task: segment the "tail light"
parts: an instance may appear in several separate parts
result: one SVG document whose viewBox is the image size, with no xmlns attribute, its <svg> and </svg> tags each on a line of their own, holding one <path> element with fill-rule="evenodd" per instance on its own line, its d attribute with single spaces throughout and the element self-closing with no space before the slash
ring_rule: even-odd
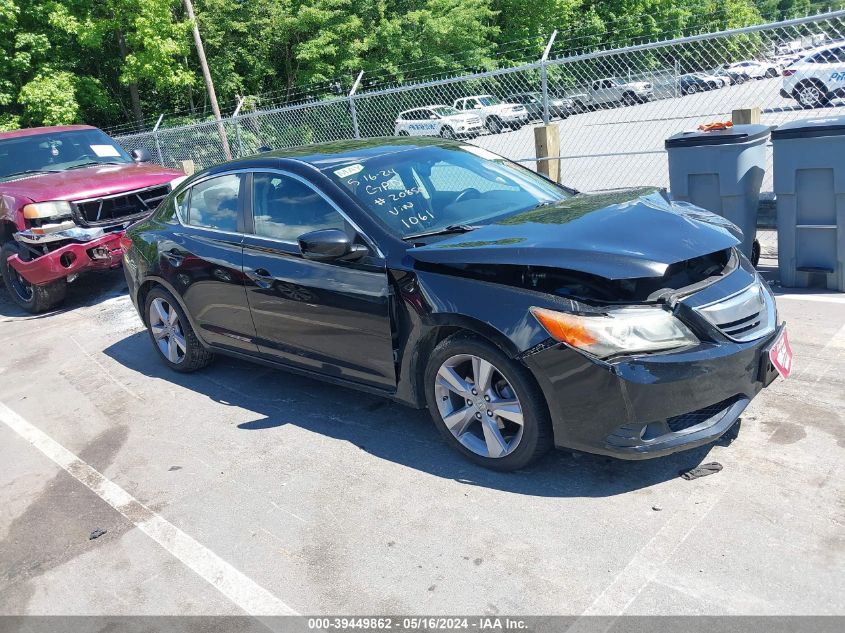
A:
<svg viewBox="0 0 845 633">
<path fill-rule="evenodd" d="M 784 77 L 788 77 L 793 75 L 797 72 L 796 71 L 795 69 L 787 69 L 783 70 L 782 74 Z"/>
<path fill-rule="evenodd" d="M 125 254 L 129 251 L 133 244 L 131 237 L 125 233 L 119 238 L 119 244 L 121 249 Z"/>
</svg>

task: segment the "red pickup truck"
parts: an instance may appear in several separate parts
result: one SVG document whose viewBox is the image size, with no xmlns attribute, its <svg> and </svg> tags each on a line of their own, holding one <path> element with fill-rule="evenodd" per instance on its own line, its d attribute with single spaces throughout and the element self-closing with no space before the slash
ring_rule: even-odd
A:
<svg viewBox="0 0 845 633">
<path fill-rule="evenodd" d="M 149 152 L 143 149 L 128 154 L 117 142 L 97 128 L 82 125 L 24 129 L 0 134 L 0 274 L 11 297 L 19 306 L 32 313 L 48 310 L 64 301 L 67 284 L 85 271 L 110 269 L 121 265 L 120 239 L 125 228 L 134 221 L 151 213 L 184 175 L 178 171 L 152 164 Z"/>
</svg>

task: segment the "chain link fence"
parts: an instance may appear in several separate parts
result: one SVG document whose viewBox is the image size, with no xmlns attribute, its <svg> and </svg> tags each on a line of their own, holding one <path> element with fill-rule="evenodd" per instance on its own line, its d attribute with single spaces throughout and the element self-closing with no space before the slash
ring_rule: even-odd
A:
<svg viewBox="0 0 845 633">
<path fill-rule="evenodd" d="M 791 95 L 782 96 L 783 70 L 819 46 L 845 43 L 845 10 L 820 15 L 613 49 L 578 52 L 567 48 L 567 41 L 549 42 L 552 57 L 528 64 L 450 78 L 351 93 L 347 96 L 268 110 L 259 110 L 224 119 L 223 125 L 234 158 L 256 153 L 261 147 L 282 148 L 343 139 L 397 135 L 397 116 L 410 109 L 433 105 L 463 106 L 467 97 L 485 97 L 482 102 L 521 105 L 527 110 L 528 120 L 512 123 L 502 120 L 502 105 L 470 110 L 481 117 L 484 130 L 470 142 L 536 169 L 536 154 L 533 127 L 548 119 L 560 128 L 561 150 L 559 155 L 561 182 L 586 192 L 637 186 L 668 186 L 667 158 L 662 142 L 674 133 L 697 128 L 700 123 L 730 119 L 733 109 L 761 108 L 763 124 L 774 125 L 809 116 L 826 116 L 840 111 L 836 100 L 810 112 Z M 176 166 L 190 158 L 198 170 L 226 160 L 215 121 L 116 137 L 127 150 L 144 147 L 164 165 Z M 771 167 L 763 189 L 771 191 Z M 433 134 L 443 130 L 442 124 L 422 133 Z"/>
</svg>

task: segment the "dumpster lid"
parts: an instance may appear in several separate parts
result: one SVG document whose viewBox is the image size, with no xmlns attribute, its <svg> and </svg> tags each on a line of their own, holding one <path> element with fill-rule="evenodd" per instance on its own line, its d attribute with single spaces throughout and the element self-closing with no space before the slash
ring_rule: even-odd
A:
<svg viewBox="0 0 845 633">
<path fill-rule="evenodd" d="M 845 135 L 845 114 L 840 116 L 811 119 L 804 119 L 792 121 L 779 126 L 772 131 L 772 139 L 790 139 Z"/>
<path fill-rule="evenodd" d="M 687 147 L 741 143 L 756 140 L 767 136 L 770 130 L 769 126 L 757 124 L 735 125 L 729 129 L 705 132 L 701 131 L 691 131 L 678 133 L 665 140 L 665 148 Z"/>
</svg>

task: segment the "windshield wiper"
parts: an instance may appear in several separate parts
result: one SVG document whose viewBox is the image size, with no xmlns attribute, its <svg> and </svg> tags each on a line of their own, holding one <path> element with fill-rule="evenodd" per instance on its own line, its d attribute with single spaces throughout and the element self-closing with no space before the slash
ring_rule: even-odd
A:
<svg viewBox="0 0 845 633">
<path fill-rule="evenodd" d="M 30 169 L 26 170 L 20 171 L 7 174 L 2 176 L 2 178 L 7 178 L 24 175 L 30 174 L 47 173 L 57 173 L 62 170 L 36 169 Z"/>
<path fill-rule="evenodd" d="M 90 161 L 88 162 L 79 164 L 67 168 L 67 170 L 71 170 L 90 166 L 95 165 L 120 165 L 125 163 L 113 161 Z"/>
<path fill-rule="evenodd" d="M 465 233 L 481 227 L 477 226 L 464 224 L 452 224 L 439 229 L 407 236 L 402 238 L 404 241 L 415 239 L 432 236 L 456 233 Z"/>
</svg>

